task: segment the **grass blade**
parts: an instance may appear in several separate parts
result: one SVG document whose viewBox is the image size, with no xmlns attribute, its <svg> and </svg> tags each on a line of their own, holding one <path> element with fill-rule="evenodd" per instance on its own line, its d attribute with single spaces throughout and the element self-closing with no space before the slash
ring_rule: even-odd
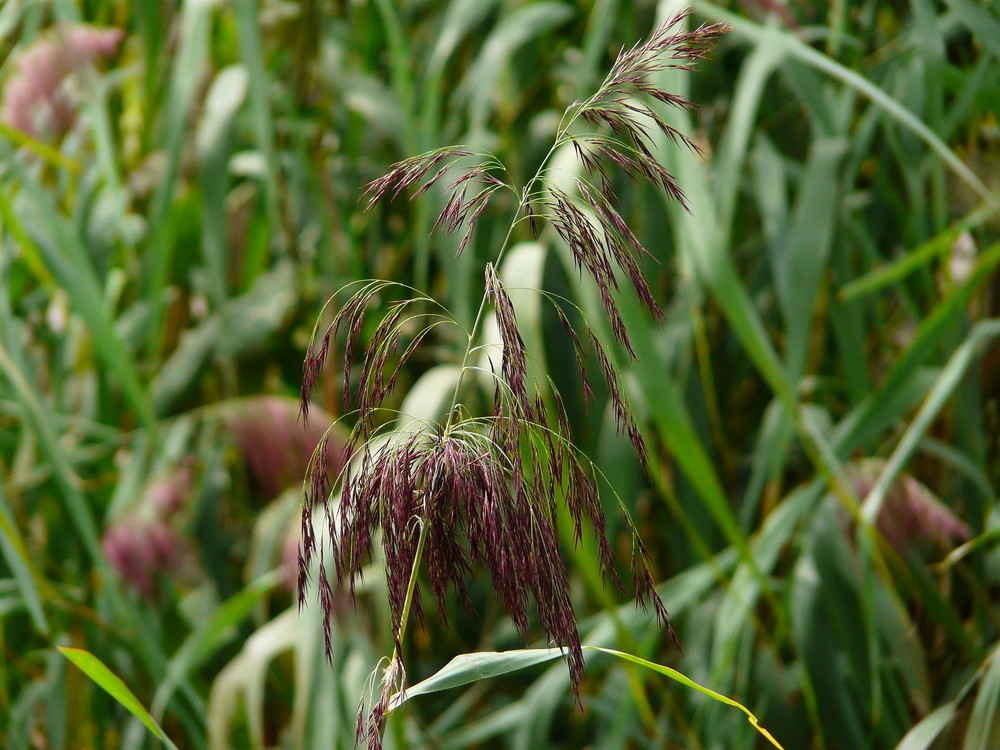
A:
<svg viewBox="0 0 1000 750">
<path fill-rule="evenodd" d="M 38 631 L 46 637 L 49 633 L 49 626 L 43 609 L 39 592 L 39 583 L 43 580 L 35 569 L 26 545 L 19 531 L 13 522 L 12 515 L 3 491 L 3 483 L 0 481 L 0 549 L 24 599 L 25 605 Z"/>
<path fill-rule="evenodd" d="M 123 681 L 116 675 L 98 658 L 85 650 L 73 648 L 59 647 L 59 651 L 90 678 L 137 718 L 159 739 L 170 748 L 176 749 L 176 747 Z"/>
<path fill-rule="evenodd" d="M 257 0 L 236 0 L 235 9 L 238 28 L 241 59 L 248 75 L 250 107 L 257 144 L 263 157 L 267 179 L 261 181 L 272 226 L 279 234 L 283 232 L 278 197 L 280 184 L 274 141 L 274 124 L 268 97 L 270 82 L 265 65 L 259 26 L 259 10 Z"/>
<path fill-rule="evenodd" d="M 822 71 L 860 92 L 899 123 L 917 135 L 974 191 L 995 210 L 1000 209 L 1000 200 L 926 124 L 885 91 L 866 78 L 789 34 L 774 34 L 772 30 L 751 21 L 734 15 L 711 3 L 698 1 L 694 6 L 711 18 L 731 24 L 733 36 L 740 36 L 757 43 L 768 33 L 773 43 L 780 46 L 788 55 Z"/>
<path fill-rule="evenodd" d="M 524 649 L 499 652 L 480 652 L 458 655 L 431 677 L 413 686 L 406 689 L 405 693 L 395 696 L 390 705 L 394 709 L 416 696 L 449 689 L 481 680 L 498 676 L 556 659 L 564 656 L 564 650 L 557 648 L 546 649 Z"/>
<path fill-rule="evenodd" d="M 981 346 L 987 341 L 1000 336 L 1000 319 L 979 321 L 966 340 L 954 353 L 936 381 L 931 391 L 897 446 L 863 505 L 863 514 L 870 523 L 875 523 L 888 490 L 917 446 L 920 440 L 940 411 L 956 390 L 970 365 L 979 354 Z"/>
<path fill-rule="evenodd" d="M 486 124 L 490 103 L 496 96 L 500 74 L 507 69 L 510 56 L 520 47 L 532 39 L 567 22 L 574 14 L 574 9 L 565 3 L 547 1 L 530 4 L 519 8 L 509 15 L 493 30 L 462 84 L 462 90 L 469 99 L 470 131 L 479 132 Z"/>
<path fill-rule="evenodd" d="M 67 291 L 75 309 L 90 329 L 94 345 L 108 369 L 114 372 L 140 420 L 147 426 L 153 424 L 156 418 L 150 399 L 141 382 L 133 357 L 117 333 L 105 305 L 99 281 L 85 248 L 69 222 L 59 213 L 51 197 L 37 181 L 30 176 L 19 160 L 4 147 L 0 152 L 7 160 L 22 189 L 23 202 L 18 206 L 0 189 L 0 215 L 7 224 L 18 226 L 18 236 L 34 238 L 33 244 L 40 250 L 48 269 L 61 287 Z"/>
<path fill-rule="evenodd" d="M 957 712 L 953 703 L 947 703 L 939 707 L 926 716 L 910 730 L 896 747 L 896 750 L 927 750 L 939 735 L 954 719 Z"/>
<path fill-rule="evenodd" d="M 996 750 L 1000 745 L 1000 647 L 997 647 L 986 661 L 986 670 L 981 679 L 979 690 L 970 715 L 963 750 Z"/>
<path fill-rule="evenodd" d="M 280 577 L 276 575 L 268 575 L 251 584 L 230 598 L 215 610 L 209 619 L 188 636 L 168 665 L 167 677 L 157 690 L 152 701 L 151 711 L 154 716 L 161 716 L 178 683 L 185 679 L 188 673 L 216 651 L 226 640 L 226 635 L 249 615 L 260 600 L 278 584 Z"/>
<path fill-rule="evenodd" d="M 677 670 L 622 652 L 600 647 L 588 647 L 640 665 L 664 675 L 721 703 L 737 708 L 747 715 L 748 720 L 758 732 L 770 742 L 773 747 L 782 750 L 782 746 L 765 728 L 761 726 L 756 716 L 748 709 L 740 703 L 695 682 Z"/>
<path fill-rule="evenodd" d="M 542 649 L 525 649 L 500 652 L 479 652 L 457 656 L 434 675 L 393 698 L 390 705 L 394 709 L 416 696 L 444 690 L 516 671 L 562 657 L 564 652 L 557 648 Z M 782 746 L 760 725 L 756 716 L 740 703 L 701 685 L 674 669 L 648 661 L 634 655 L 598 646 L 584 646 L 587 650 L 604 652 L 662 674 L 721 703 L 738 708 L 746 714 L 750 723 L 775 747 L 782 750 Z"/>
</svg>

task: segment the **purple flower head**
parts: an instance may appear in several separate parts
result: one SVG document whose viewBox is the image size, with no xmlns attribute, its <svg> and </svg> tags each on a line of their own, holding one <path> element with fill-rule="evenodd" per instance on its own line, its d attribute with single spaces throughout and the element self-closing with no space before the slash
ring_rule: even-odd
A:
<svg viewBox="0 0 1000 750">
<path fill-rule="evenodd" d="M 76 118 L 76 106 L 65 85 L 73 73 L 97 61 L 114 55 L 125 34 L 118 29 L 66 24 L 56 27 L 19 54 L 15 60 L 16 73 L 4 85 L 0 120 L 33 137 L 62 134 L 70 128 Z"/>
<path fill-rule="evenodd" d="M 383 672 L 381 695 L 370 710 L 360 709 L 357 741 L 378 749 L 390 696 L 406 687 L 401 655 L 408 617 L 423 618 L 421 585 L 428 587 L 442 619 L 451 594 L 470 605 L 465 583 L 480 569 L 490 576 L 494 593 L 525 640 L 536 625 L 550 643 L 564 649 L 577 700 L 585 663 L 558 534 L 559 505 L 564 503 L 578 543 L 587 525 L 595 538 L 603 577 L 622 589 L 599 495 L 599 470 L 575 447 L 563 399 L 548 377 L 539 374 L 519 328 L 516 309 L 497 268 L 521 219 L 537 238 L 544 221 L 568 247 L 578 271 L 592 278 L 611 336 L 604 344 L 585 319 L 580 335 L 558 299 L 546 293 L 571 341 L 585 399 L 593 399 L 587 365 L 604 378 L 613 415 L 647 471 L 647 447 L 621 378 L 617 349 L 637 359 L 619 308 L 620 295 L 632 293 L 657 322 L 664 317 L 642 268 L 648 253 L 615 206 L 610 174 L 617 168 L 633 181 L 652 183 L 683 204 L 685 194 L 654 154 L 654 133 L 697 151 L 692 141 L 657 115 L 659 105 L 689 108 L 689 102 L 659 88 L 650 76 L 667 68 L 687 69 L 726 28 L 716 24 L 685 33 L 672 31 L 685 15 L 680 13 L 655 31 L 650 39 L 620 54 L 597 94 L 569 107 L 555 144 L 572 143 L 585 172 L 572 189 L 538 190 L 549 156 L 521 192 L 498 178 L 508 173 L 495 158 L 461 147 L 440 149 L 400 161 L 366 187 L 367 208 L 412 188 L 414 199 L 438 184 L 443 205 L 431 230 L 463 231 L 459 254 L 467 247 L 477 221 L 497 191 L 508 187 L 520 200 L 509 232 L 493 261 L 485 264 L 483 298 L 472 329 L 466 329 L 430 297 L 388 298 L 403 285 L 380 281 L 359 282 L 324 332 L 315 331 L 304 362 L 300 412 L 307 417 L 310 394 L 333 346 L 341 353 L 344 412 L 357 420 L 337 471 L 330 463 L 324 438 L 306 472 L 299 558 L 300 603 L 304 602 L 312 563 L 319 561 L 316 591 L 327 618 L 326 649 L 332 653 L 330 623 L 335 585 L 353 599 L 363 569 L 379 551 L 384 560 L 395 652 Z M 440 324 L 458 327 L 467 339 L 451 403 L 442 421 L 391 431 L 385 406 L 404 363 Z M 647 551 L 619 499 L 632 542 L 631 570 L 638 605 L 652 610 L 671 638 L 677 642 L 650 571 Z M 488 312 L 495 317 L 502 355 L 499 369 L 471 366 L 470 359 Z M 470 414 L 463 398 L 475 385 L 473 369 L 493 376 L 493 411 L 485 415 Z M 601 131 L 577 136 L 569 129 L 577 120 Z M 356 348 L 364 351 L 360 369 L 352 366 Z M 378 322 L 365 323 L 374 308 L 382 311 Z"/>
</svg>

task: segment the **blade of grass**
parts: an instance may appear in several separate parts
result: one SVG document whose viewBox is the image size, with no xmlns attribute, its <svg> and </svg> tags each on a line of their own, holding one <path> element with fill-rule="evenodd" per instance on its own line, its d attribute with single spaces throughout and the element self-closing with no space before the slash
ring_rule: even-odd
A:
<svg viewBox="0 0 1000 750">
<path fill-rule="evenodd" d="M 717 190 L 720 225 L 728 229 L 732 226 L 733 214 L 738 192 L 739 182 L 746 162 L 748 149 L 765 85 L 773 71 L 781 64 L 783 57 L 780 47 L 762 38 L 742 64 L 739 76 L 735 83 L 735 96 L 718 152 L 715 157 L 717 173 Z"/>
<path fill-rule="evenodd" d="M 48 637 L 50 630 L 44 610 L 39 589 L 47 584 L 36 570 L 23 538 L 14 523 L 12 514 L 3 490 L 3 483 L 0 481 L 0 548 L 21 594 L 33 622 L 41 635 Z"/>
<path fill-rule="evenodd" d="M 910 729 L 894 750 L 928 750 L 943 730 L 955 719 L 957 712 L 954 703 L 947 703 L 937 708 Z"/>
<path fill-rule="evenodd" d="M 79 488 L 80 481 L 73 471 L 65 451 L 52 427 L 53 422 L 43 401 L 39 398 L 4 344 L 0 341 L 0 368 L 23 406 L 27 420 L 54 470 L 54 476 L 60 488 L 60 498 L 75 526 L 78 534 L 94 565 L 105 572 L 109 572 L 106 560 L 100 548 L 98 528 L 83 494 Z"/>
<path fill-rule="evenodd" d="M 154 694 L 150 710 L 152 715 L 162 719 L 163 713 L 179 682 L 185 679 L 189 673 L 220 648 L 232 634 L 232 629 L 252 613 L 258 602 L 280 582 L 280 573 L 271 573 L 255 581 L 220 605 L 202 625 L 189 635 L 168 664 L 166 677 Z"/>
<path fill-rule="evenodd" d="M 16 240 L 20 250 L 20 257 L 41 286 L 49 288 L 55 288 L 57 284 L 46 264 L 44 257 L 23 226 L 16 220 L 9 220 L 12 215 L 11 199 L 0 189 L 0 217 L 4 222 L 4 229 L 9 233 L 11 240 Z M 7 256 L 12 257 L 13 253 Z"/>
<path fill-rule="evenodd" d="M 613 655 L 624 660 L 638 664 L 668 677 L 719 702 L 736 708 L 745 713 L 750 724 L 774 747 L 782 750 L 782 746 L 759 722 L 756 716 L 748 709 L 740 703 L 697 683 L 678 671 L 671 668 L 642 659 L 633 655 L 610 649 L 594 646 L 588 646 L 588 648 Z"/>
<path fill-rule="evenodd" d="M 782 48 L 786 54 L 814 67 L 860 92 L 899 123 L 917 135 L 974 191 L 995 210 L 1000 210 L 1000 198 L 986 187 L 982 182 L 948 146 L 922 121 L 882 89 L 866 78 L 806 44 L 788 33 L 775 34 L 764 26 L 734 15 L 711 3 L 700 1 L 694 3 L 694 7 L 712 19 L 728 23 L 732 28 L 731 35 L 757 43 L 768 33 L 772 42 Z"/>
<path fill-rule="evenodd" d="M 237 23 L 241 59 L 248 75 L 250 108 L 257 145 L 263 157 L 266 179 L 261 181 L 271 225 L 278 234 L 280 243 L 284 245 L 287 241 L 282 221 L 278 197 L 281 184 L 275 149 L 275 128 L 268 95 L 270 87 L 270 77 L 266 68 L 259 26 L 259 3 L 255 0 L 237 0 L 234 6 Z"/>
<path fill-rule="evenodd" d="M 930 425 L 958 387 L 968 368 L 978 355 L 985 343 L 1000 336 L 1000 319 L 991 319 L 978 322 L 966 340 L 951 356 L 917 414 L 907 429 L 864 502 L 862 511 L 864 516 L 870 523 L 874 523 L 883 504 L 888 489 L 896 479 Z"/>
<path fill-rule="evenodd" d="M 63 169 L 76 176 L 83 170 L 80 163 L 51 146 L 24 133 L 0 119 L 0 135 L 7 139 L 13 146 L 27 149 L 46 162 L 55 167 Z"/>
<path fill-rule="evenodd" d="M 582 48 L 582 60 L 574 68 L 573 72 L 577 89 L 576 98 L 582 99 L 600 83 L 602 59 L 606 52 L 611 35 L 621 16 L 621 0 L 594 0 L 587 21 L 587 27 Z"/>
<path fill-rule="evenodd" d="M 980 681 L 979 691 L 973 705 L 963 745 L 963 750 L 996 750 L 1000 736 L 1000 647 L 996 647 L 984 664 L 985 670 Z"/>
<path fill-rule="evenodd" d="M 793 390 L 787 380 L 756 307 L 742 282 L 727 248 L 716 204 L 710 194 L 708 177 L 705 168 L 689 150 L 674 148 L 664 143 L 657 145 L 678 181 L 684 187 L 690 212 L 663 196 L 670 215 L 676 246 L 683 262 L 696 273 L 697 278 L 711 289 L 734 333 L 765 380 L 788 410 L 794 412 L 796 400 Z M 668 124 L 682 132 L 691 132 L 692 124 L 687 112 L 661 107 L 656 111 Z M 659 86 L 680 96 L 686 96 L 690 84 L 676 71 L 664 71 Z"/>
<path fill-rule="evenodd" d="M 563 650 L 556 648 L 541 649 L 526 649 L 501 652 L 480 652 L 461 655 L 453 659 L 444 667 L 429 678 L 394 696 L 390 703 L 390 710 L 397 708 L 407 701 L 417 696 L 448 689 L 509 673 L 565 656 Z M 597 646 L 584 646 L 584 649 L 609 654 L 659 673 L 719 702 L 737 708 L 746 714 L 749 723 L 777 749 L 782 747 L 765 728 L 761 726 L 756 716 L 742 704 L 699 684 L 676 670 L 624 652 Z"/>
<path fill-rule="evenodd" d="M 919 366 L 951 335 L 954 322 L 962 316 L 972 295 L 989 276 L 992 270 L 1000 261 L 1000 243 L 996 243 L 981 254 L 971 276 L 960 286 L 952 290 L 922 320 L 916 333 L 904 351 L 894 362 L 876 392 L 857 405 L 833 430 L 833 442 L 840 455 L 882 431 L 900 417 L 912 404 L 898 398 L 904 394 L 911 394 L 920 379 L 925 377 Z M 896 406 L 888 408 L 894 401 Z"/>
<path fill-rule="evenodd" d="M 397 694 L 390 703 L 390 709 L 395 709 L 415 697 L 464 685 L 481 680 L 488 679 L 566 656 L 564 650 L 557 648 L 525 649 L 498 652 L 477 652 L 456 656 L 432 676 L 406 689 L 405 693 Z"/>
<path fill-rule="evenodd" d="M 160 727 L 122 680 L 94 655 L 82 649 L 59 647 L 61 653 L 145 725 L 153 735 L 170 748 L 177 750 L 176 746 L 164 733 Z"/>
<path fill-rule="evenodd" d="M 962 232 L 977 228 L 987 221 L 994 212 L 992 208 L 983 204 L 953 226 L 912 250 L 902 254 L 897 259 L 886 265 L 875 269 L 844 285 L 838 292 L 838 299 L 845 302 L 861 296 L 870 295 L 901 280 L 946 252 Z"/>
<path fill-rule="evenodd" d="M 501 73 L 508 68 L 508 60 L 516 50 L 531 40 L 566 23 L 574 14 L 574 9 L 569 5 L 551 0 L 545 0 L 517 8 L 503 19 L 490 34 L 477 58 L 470 67 L 461 85 L 461 90 L 468 99 L 469 129 L 474 133 L 482 131 L 486 124 L 491 102 L 497 95 Z"/>
<path fill-rule="evenodd" d="M 202 245 L 205 262 L 208 271 L 210 295 L 215 308 L 219 310 L 228 296 L 228 248 L 226 199 L 228 194 L 229 178 L 228 166 L 231 149 L 233 121 L 244 101 L 248 87 L 248 74 L 243 66 L 230 66 L 218 72 L 207 95 L 197 135 L 198 152 L 202 161 L 201 180 L 204 208 L 202 215 Z"/>
<path fill-rule="evenodd" d="M 785 357 L 789 380 L 796 383 L 805 375 L 816 302 L 820 294 L 820 286 L 832 248 L 835 218 L 839 201 L 838 186 L 838 168 L 846 151 L 846 139 L 839 137 L 817 137 L 812 140 L 802 176 L 785 243 L 774 266 L 775 281 L 785 316 Z"/>
<path fill-rule="evenodd" d="M 150 310 L 147 326 L 147 349 L 154 360 L 160 356 L 160 343 L 164 332 L 161 323 L 164 310 L 165 290 L 174 258 L 172 236 L 174 229 L 169 226 L 168 218 L 176 184 L 187 127 L 189 110 L 196 92 L 202 66 L 208 58 L 211 21 L 214 5 L 210 0 L 184 0 L 180 14 L 179 46 L 170 73 L 163 118 L 163 151 L 166 157 L 164 167 L 152 199 L 150 211 L 150 236 L 144 261 L 145 298 Z"/>
<path fill-rule="evenodd" d="M 992 6 L 995 13 L 990 13 L 990 5 L 980 5 L 969 0 L 944 0 L 946 4 L 977 41 L 987 48 L 994 57 L 1000 58 L 1000 19 L 995 15 L 996 7 Z"/>
<path fill-rule="evenodd" d="M 21 184 L 23 201 L 15 208 L 4 191 L 0 189 L 0 214 L 7 225 L 17 227 L 18 237 L 30 236 L 43 257 L 49 272 L 68 293 L 74 308 L 90 329 L 94 346 L 110 371 L 115 373 L 127 397 L 143 424 L 150 427 L 155 421 L 156 417 L 147 392 L 142 385 L 131 354 L 117 334 L 105 306 L 100 284 L 85 248 L 73 229 L 56 208 L 49 194 L 27 172 L 16 158 L 0 149 L 0 154 L 10 159 L 11 170 Z"/>
</svg>

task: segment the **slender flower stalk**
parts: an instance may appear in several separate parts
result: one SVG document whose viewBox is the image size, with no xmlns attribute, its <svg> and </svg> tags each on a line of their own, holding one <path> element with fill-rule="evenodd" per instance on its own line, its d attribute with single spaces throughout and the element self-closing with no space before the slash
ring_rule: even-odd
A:
<svg viewBox="0 0 1000 750">
<path fill-rule="evenodd" d="M 401 645 L 410 617 L 422 618 L 420 577 L 425 574 L 442 619 L 448 594 L 454 591 L 471 608 L 464 583 L 475 568 L 488 570 L 497 596 L 523 638 L 529 638 L 534 614 L 548 641 L 564 649 L 577 701 L 585 664 L 558 536 L 557 507 L 565 503 L 579 543 L 586 520 L 598 545 L 600 567 L 605 578 L 623 591 L 607 536 L 596 467 L 576 448 L 562 398 L 548 379 L 534 377 L 514 306 L 497 270 L 518 224 L 526 219 L 534 234 L 545 221 L 569 248 L 579 273 L 593 278 L 615 341 L 629 357 L 636 357 L 618 306 L 618 296 L 630 288 L 655 320 L 663 314 L 638 263 L 646 251 L 615 207 L 610 175 L 618 169 L 637 182 L 652 182 L 683 203 L 683 191 L 654 155 L 653 128 L 681 146 L 696 148 L 689 138 L 664 122 L 648 102 L 688 108 L 689 102 L 657 87 L 650 75 L 666 68 L 688 69 L 726 28 L 716 25 L 679 33 L 683 12 L 658 27 L 650 39 L 622 52 L 596 94 L 567 108 L 553 145 L 533 178 L 519 191 L 503 180 L 506 170 L 494 156 L 464 147 L 443 148 L 404 160 L 366 187 L 367 207 L 412 189 L 415 199 L 435 185 L 443 186 L 447 201 L 431 231 L 460 232 L 459 254 L 468 247 L 479 219 L 498 190 L 509 189 L 519 198 L 514 218 L 493 260 L 484 265 L 484 294 L 467 340 L 451 404 L 442 423 L 389 431 L 376 421 L 404 363 L 440 325 L 462 326 L 432 299 L 419 294 L 393 301 L 371 332 L 357 382 L 352 385 L 352 352 L 359 344 L 366 316 L 384 295 L 413 291 L 384 280 L 357 283 L 321 337 L 315 329 L 304 364 L 300 409 L 307 418 L 311 390 L 334 342 L 342 342 L 344 404 L 358 419 L 335 477 L 331 477 L 322 440 L 305 478 L 299 570 L 299 605 L 305 601 L 312 563 L 318 556 L 317 592 L 329 622 L 334 599 L 331 577 L 354 598 L 356 584 L 380 536 L 395 645 L 383 674 L 381 694 L 370 711 L 360 710 L 357 739 L 373 750 L 381 747 L 382 724 L 392 695 L 406 687 Z M 594 398 L 586 367 L 591 357 L 606 383 L 613 415 L 645 468 L 648 452 L 612 355 L 588 326 L 584 337 L 576 332 L 562 300 L 546 294 L 572 343 L 585 399 Z M 502 348 L 499 372 L 493 371 L 493 410 L 488 414 L 472 415 L 460 402 L 470 364 L 489 309 L 494 313 Z M 647 552 L 622 505 L 633 543 L 631 570 L 637 603 L 652 610 L 673 641 L 678 642 L 651 575 Z M 570 190 L 540 187 L 556 149 L 571 143 L 585 171 Z M 316 533 L 314 511 L 322 507 L 325 534 Z M 327 655 L 334 648 L 326 628 Z M 595 132 L 578 133 L 580 123 Z"/>
</svg>

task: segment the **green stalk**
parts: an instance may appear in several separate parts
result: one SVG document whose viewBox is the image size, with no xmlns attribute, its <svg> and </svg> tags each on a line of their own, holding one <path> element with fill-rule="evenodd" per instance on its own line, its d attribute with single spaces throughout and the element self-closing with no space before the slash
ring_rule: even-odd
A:
<svg viewBox="0 0 1000 750">
<path fill-rule="evenodd" d="M 417 575 L 427 535 L 428 520 L 422 517 L 418 519 L 420 526 L 420 531 L 413 563 L 404 602 L 397 634 L 396 641 L 401 644 L 407 626 L 417 579 Z M 394 646 L 391 662 L 395 662 L 400 656 L 398 646 Z"/>
</svg>

